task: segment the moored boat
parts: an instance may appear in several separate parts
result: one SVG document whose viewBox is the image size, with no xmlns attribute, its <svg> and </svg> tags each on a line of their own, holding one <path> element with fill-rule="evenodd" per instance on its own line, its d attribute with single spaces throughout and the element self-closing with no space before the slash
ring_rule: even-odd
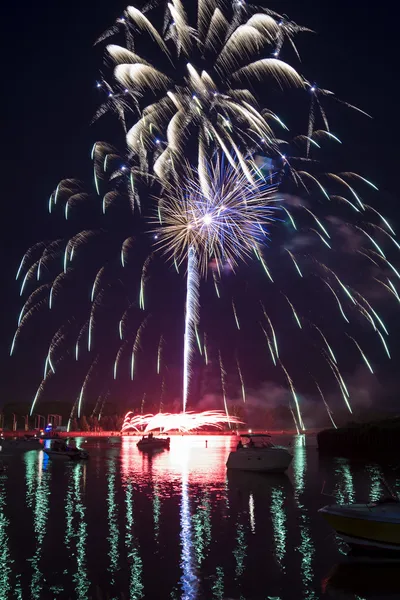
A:
<svg viewBox="0 0 400 600">
<path fill-rule="evenodd" d="M 143 436 L 141 440 L 137 443 L 137 447 L 141 450 L 151 451 L 155 450 L 170 449 L 170 438 L 168 437 L 155 436 L 151 433 L 148 435 Z"/>
<path fill-rule="evenodd" d="M 292 455 L 286 447 L 272 445 L 271 436 L 267 434 L 247 434 L 240 436 L 240 440 L 236 450 L 230 452 L 226 465 L 228 469 L 236 469 L 244 471 L 254 471 L 268 473 L 283 473 L 289 466 L 292 460 Z"/>
<path fill-rule="evenodd" d="M 329 505 L 322 508 L 318 511 L 336 532 L 349 546 L 357 549 L 386 551 L 400 553 L 400 501 L 395 497 L 389 497 L 374 503 L 341 505 Z"/>
<path fill-rule="evenodd" d="M 80 460 L 84 460 L 89 458 L 89 454 L 85 451 L 80 448 L 69 446 L 63 441 L 55 440 L 50 446 L 43 449 L 49 458 L 57 460 L 73 460 L 71 461 Z"/>
</svg>

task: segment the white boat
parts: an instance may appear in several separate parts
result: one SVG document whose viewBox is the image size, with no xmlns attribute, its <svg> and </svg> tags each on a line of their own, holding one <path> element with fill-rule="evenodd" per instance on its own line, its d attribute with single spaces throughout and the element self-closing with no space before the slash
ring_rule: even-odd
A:
<svg viewBox="0 0 400 600">
<path fill-rule="evenodd" d="M 236 450 L 230 452 L 226 465 L 228 469 L 235 469 L 245 471 L 255 471 L 260 472 L 283 473 L 288 468 L 292 460 L 293 456 L 286 447 L 278 446 L 273 445 L 268 434 L 248 434 L 240 436 L 240 440 Z"/>
<path fill-rule="evenodd" d="M 72 461 L 88 459 L 90 455 L 85 451 L 79 448 L 68 446 L 64 441 L 56 440 L 48 447 L 42 449 L 51 459 L 57 460 Z"/>
<path fill-rule="evenodd" d="M 39 450 L 43 447 L 39 439 L 35 437 L 25 436 L 21 438 L 7 439 L 0 437 L 0 449 L 2 453 L 9 454 L 17 454 L 32 450 Z"/>
</svg>

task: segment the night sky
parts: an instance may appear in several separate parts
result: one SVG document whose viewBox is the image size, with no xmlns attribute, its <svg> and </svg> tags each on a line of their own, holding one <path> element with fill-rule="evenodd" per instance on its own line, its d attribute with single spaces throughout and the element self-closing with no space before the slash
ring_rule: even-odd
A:
<svg viewBox="0 0 400 600">
<path fill-rule="evenodd" d="M 39 240 L 53 238 L 54 220 L 47 214 L 47 199 L 61 178 L 76 177 L 91 182 L 90 150 L 94 141 L 100 139 L 114 143 L 122 140 L 117 121 L 114 132 L 109 119 L 89 125 L 101 98 L 95 84 L 103 62 L 102 46 L 93 48 L 94 41 L 123 11 L 125 4 L 121 2 L 70 1 L 66 2 L 30 2 L 8 3 L 2 9 L 0 42 L 2 46 L 2 179 L 2 224 L 1 247 L 2 279 L 0 341 L 0 404 L 16 400 L 31 400 L 41 375 L 32 368 L 27 351 L 10 359 L 8 353 L 21 303 L 15 275 L 21 256 L 28 247 Z M 352 152 L 355 163 L 363 173 L 379 185 L 382 210 L 396 225 L 400 220 L 400 212 L 397 205 L 398 143 L 400 130 L 398 116 L 398 64 L 397 21 L 391 13 L 389 3 L 383 2 L 379 6 L 357 1 L 318 3 L 308 0 L 297 2 L 289 1 L 262 3 L 315 30 L 316 34 L 303 34 L 298 44 L 303 62 L 298 70 L 322 87 L 334 90 L 338 96 L 362 108 L 374 117 L 373 121 L 350 114 L 347 122 L 339 124 L 342 130 L 350 129 L 353 142 L 347 150 Z M 36 344 L 28 335 L 26 339 L 35 367 L 39 359 L 34 360 Z"/>
</svg>

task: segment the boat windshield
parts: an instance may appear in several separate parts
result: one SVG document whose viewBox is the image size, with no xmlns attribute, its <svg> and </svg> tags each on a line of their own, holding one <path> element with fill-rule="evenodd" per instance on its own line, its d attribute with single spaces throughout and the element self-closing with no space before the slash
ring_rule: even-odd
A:
<svg viewBox="0 0 400 600">
<path fill-rule="evenodd" d="M 273 446 L 270 435 L 266 434 L 249 434 L 247 435 L 240 435 L 240 441 L 238 447 L 249 448 L 255 447 L 256 448 L 269 448 Z"/>
</svg>

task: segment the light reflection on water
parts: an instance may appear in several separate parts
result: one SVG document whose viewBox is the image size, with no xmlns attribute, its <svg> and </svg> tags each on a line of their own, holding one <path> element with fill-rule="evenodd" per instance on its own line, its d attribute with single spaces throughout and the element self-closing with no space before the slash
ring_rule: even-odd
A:
<svg viewBox="0 0 400 600">
<path fill-rule="evenodd" d="M 107 488 L 108 529 L 109 533 L 107 538 L 109 543 L 109 550 L 108 554 L 109 558 L 109 567 L 108 569 L 111 574 L 111 583 L 115 584 L 115 574 L 119 567 L 119 539 L 118 516 L 118 508 L 115 497 L 116 491 L 116 460 L 108 459 Z"/>
<path fill-rule="evenodd" d="M 19 599 L 75 598 L 82 600 L 97 598 L 97 586 L 102 589 L 102 598 L 158 599 L 169 598 L 192 600 L 233 598 L 237 600 L 314 600 L 320 598 L 384 598 L 379 595 L 352 594 L 341 596 L 326 582 L 327 574 L 341 559 L 340 551 L 344 551 L 316 511 L 329 502 L 373 501 L 381 497 L 383 468 L 375 464 L 354 465 L 346 459 L 320 459 L 309 437 L 296 436 L 293 441 L 293 462 L 286 476 L 233 472 L 227 476 L 225 464 L 231 447 L 237 440 L 228 436 L 177 436 L 172 438 L 171 450 L 148 455 L 138 451 L 135 437 L 109 440 L 89 439 L 86 446 L 91 458 L 88 462 L 76 463 L 52 462 L 39 451 L 8 458 L 8 469 L 0 475 L 0 600 Z M 385 471 L 385 476 L 394 487 L 400 488 L 395 472 Z M 324 479 L 334 498 L 328 498 L 320 493 Z"/>
<path fill-rule="evenodd" d="M 140 549 L 138 541 L 135 534 L 135 524 L 133 498 L 133 483 L 129 479 L 125 484 L 125 499 L 126 511 L 125 542 L 127 553 L 127 560 L 129 564 L 129 597 L 136 600 L 144 597 L 144 590 L 142 578 L 143 563 L 140 554 Z"/>
<path fill-rule="evenodd" d="M 296 436 L 294 447 L 293 470 L 295 489 L 295 499 L 299 512 L 298 516 L 300 532 L 300 543 L 297 549 L 301 555 L 301 574 L 303 590 L 303 597 L 312 600 L 317 597 L 312 588 L 313 584 L 313 562 L 315 551 L 313 540 L 309 528 L 309 518 L 307 509 L 302 496 L 305 488 L 305 480 L 307 468 L 307 451 L 305 434 Z"/>
<path fill-rule="evenodd" d="M 9 530 L 9 520 L 6 515 L 5 511 L 6 505 L 6 491 L 5 487 L 7 478 L 6 474 L 0 474 L 0 600 L 7 600 L 11 591 L 11 583 L 10 579 L 12 574 L 8 532 Z"/>
<path fill-rule="evenodd" d="M 78 600 L 86 600 L 88 597 L 88 593 L 90 585 L 86 565 L 87 526 L 85 518 L 86 508 L 84 502 L 86 463 L 80 463 L 73 466 L 73 487 L 74 491 L 73 502 L 73 507 L 75 514 L 75 528 L 74 535 L 76 542 L 76 550 L 75 555 L 76 565 L 76 569 L 73 574 L 73 581 L 75 585 L 75 589 Z"/>
<path fill-rule="evenodd" d="M 274 553 L 277 561 L 281 568 L 284 570 L 283 560 L 285 555 L 286 549 L 287 532 L 286 527 L 286 517 L 284 507 L 284 493 L 282 488 L 278 484 L 271 489 L 271 505 L 270 509 L 271 513 L 271 519 L 273 527 L 274 547 Z"/>
<path fill-rule="evenodd" d="M 182 600 L 194 600 L 198 594 L 198 580 L 193 540 L 193 530 L 190 505 L 188 475 L 187 455 L 182 454 L 182 488 L 181 499 L 180 518 L 181 530 L 180 534 L 181 544 L 181 567 L 183 572 L 181 578 Z"/>
<path fill-rule="evenodd" d="M 32 558 L 30 558 L 33 572 L 31 577 L 30 586 L 31 598 L 40 600 L 44 582 L 44 576 L 41 567 L 43 562 L 42 551 L 43 542 L 47 531 L 47 521 L 49 506 L 50 486 L 49 488 L 50 476 L 49 472 L 43 470 L 44 452 L 34 453 L 38 454 L 37 471 L 34 484 L 35 488 L 33 503 L 33 520 L 36 549 Z"/>
<path fill-rule="evenodd" d="M 336 483 L 334 493 L 335 500 L 337 504 L 346 504 L 354 502 L 355 500 L 353 477 L 349 463 L 348 458 L 335 458 L 335 479 Z M 347 546 L 343 540 L 337 536 L 333 536 L 339 552 L 342 555 L 346 555 L 348 550 Z"/>
</svg>

